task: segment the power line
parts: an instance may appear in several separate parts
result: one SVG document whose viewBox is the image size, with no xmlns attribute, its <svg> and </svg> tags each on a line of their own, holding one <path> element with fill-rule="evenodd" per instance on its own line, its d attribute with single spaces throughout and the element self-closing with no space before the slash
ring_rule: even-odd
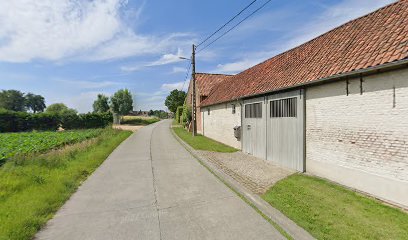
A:
<svg viewBox="0 0 408 240">
<path fill-rule="evenodd" d="M 257 1 L 258 0 L 253 0 L 251 3 L 244 8 L 232 18 L 227 22 L 219 28 L 213 33 L 197 45 L 197 47 L 198 47 L 204 43 L 208 40 L 213 36 L 216 34 L 227 25 L 231 22 L 242 13 Z"/>
<path fill-rule="evenodd" d="M 243 22 L 260 10 L 268 4 L 272 0 L 269 0 L 265 2 L 265 3 L 255 10 L 249 15 L 243 19 L 235 25 L 211 42 L 202 48 L 198 51 L 196 52 L 198 53 L 202 51 L 224 36 L 234 29 Z"/>
<path fill-rule="evenodd" d="M 186 73 L 185 79 L 184 80 L 183 85 L 180 91 L 183 91 L 186 81 L 188 78 L 192 64 L 191 65 L 191 61 L 188 61 L 188 67 Z"/>
</svg>

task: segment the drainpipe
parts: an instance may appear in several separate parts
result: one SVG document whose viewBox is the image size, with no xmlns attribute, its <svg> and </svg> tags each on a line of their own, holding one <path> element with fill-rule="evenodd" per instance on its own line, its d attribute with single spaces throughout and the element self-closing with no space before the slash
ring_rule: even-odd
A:
<svg viewBox="0 0 408 240">
<path fill-rule="evenodd" d="M 244 132 L 243 125 L 243 112 L 244 114 L 243 105 L 244 107 L 243 103 L 243 100 L 238 100 L 237 102 L 239 103 L 240 107 L 241 117 L 240 115 L 241 120 L 240 124 L 241 128 L 240 136 L 241 146 L 241 152 L 243 149 L 243 130 Z"/>
<path fill-rule="evenodd" d="M 306 137 L 306 102 L 306 88 L 304 88 L 302 89 L 303 95 L 303 130 L 303 172 L 306 172 Z"/>
</svg>

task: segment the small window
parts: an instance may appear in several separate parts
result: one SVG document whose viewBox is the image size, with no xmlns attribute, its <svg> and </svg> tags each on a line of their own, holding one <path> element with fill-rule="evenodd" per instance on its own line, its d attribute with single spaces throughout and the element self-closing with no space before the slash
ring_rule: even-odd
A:
<svg viewBox="0 0 408 240">
<path fill-rule="evenodd" d="M 210 108 L 208 108 L 207 111 L 208 115 L 210 115 Z"/>
<path fill-rule="evenodd" d="M 262 118 L 262 103 L 256 103 L 252 104 L 249 104 L 245 105 L 245 118 Z"/>
<path fill-rule="evenodd" d="M 274 118 L 297 117 L 297 98 L 286 98 L 288 99 L 283 99 L 270 101 L 270 118 Z"/>
<path fill-rule="evenodd" d="M 236 108 L 235 104 L 230 105 L 232 106 L 232 114 L 235 114 L 236 112 Z"/>
</svg>

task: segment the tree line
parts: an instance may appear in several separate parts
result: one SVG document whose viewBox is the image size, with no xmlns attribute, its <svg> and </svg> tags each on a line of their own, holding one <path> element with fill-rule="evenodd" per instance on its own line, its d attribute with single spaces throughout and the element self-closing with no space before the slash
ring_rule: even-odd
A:
<svg viewBox="0 0 408 240">
<path fill-rule="evenodd" d="M 47 107 L 45 103 L 45 99 L 43 96 L 31 93 L 26 94 L 17 90 L 2 90 L 0 93 L 0 109 L 18 112 L 25 112 L 40 113 L 45 111 L 47 113 L 69 115 L 78 113 L 76 109 L 69 108 L 63 103 L 56 103 L 52 104 Z M 98 94 L 97 98 L 93 104 L 93 113 L 105 113 L 110 111 L 121 115 L 125 115 L 133 109 L 133 100 L 131 92 L 127 89 L 121 89 L 114 93 L 110 98 L 102 94 Z"/>
<path fill-rule="evenodd" d="M 24 94 L 23 92 L 16 90 L 2 90 L 0 93 L 0 108 L 13 111 L 20 112 L 31 111 L 35 113 L 39 112 L 43 112 L 46 107 L 45 100 L 43 96 L 30 93 Z"/>
</svg>

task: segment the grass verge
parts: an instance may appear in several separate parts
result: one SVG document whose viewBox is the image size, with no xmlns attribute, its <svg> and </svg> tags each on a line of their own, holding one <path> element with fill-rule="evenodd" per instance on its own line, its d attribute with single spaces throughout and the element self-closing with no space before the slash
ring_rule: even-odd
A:
<svg viewBox="0 0 408 240">
<path fill-rule="evenodd" d="M 273 206 L 278 209 L 318 239 L 408 239 L 408 214 L 400 210 L 385 205 L 378 201 L 347 189 L 341 186 L 319 178 L 299 174 L 295 174 L 279 182 L 261 197 Z"/>
<path fill-rule="evenodd" d="M 191 133 L 181 127 L 173 127 L 174 132 L 184 141 L 192 147 L 197 150 L 201 150 L 217 152 L 222 152 L 229 153 L 238 151 L 238 150 L 234 148 L 213 140 L 201 135 L 196 135 L 198 136 L 193 137 Z"/>
<path fill-rule="evenodd" d="M 105 129 L 98 137 L 57 150 L 52 151 L 42 155 L 33 156 L 33 159 L 26 156 L 23 160 L 17 158 L 6 162 L 0 170 L 0 239 L 31 239 L 35 234 L 56 212 L 79 186 L 108 156 L 117 146 L 131 134 L 132 132 L 109 129 Z"/>
</svg>

